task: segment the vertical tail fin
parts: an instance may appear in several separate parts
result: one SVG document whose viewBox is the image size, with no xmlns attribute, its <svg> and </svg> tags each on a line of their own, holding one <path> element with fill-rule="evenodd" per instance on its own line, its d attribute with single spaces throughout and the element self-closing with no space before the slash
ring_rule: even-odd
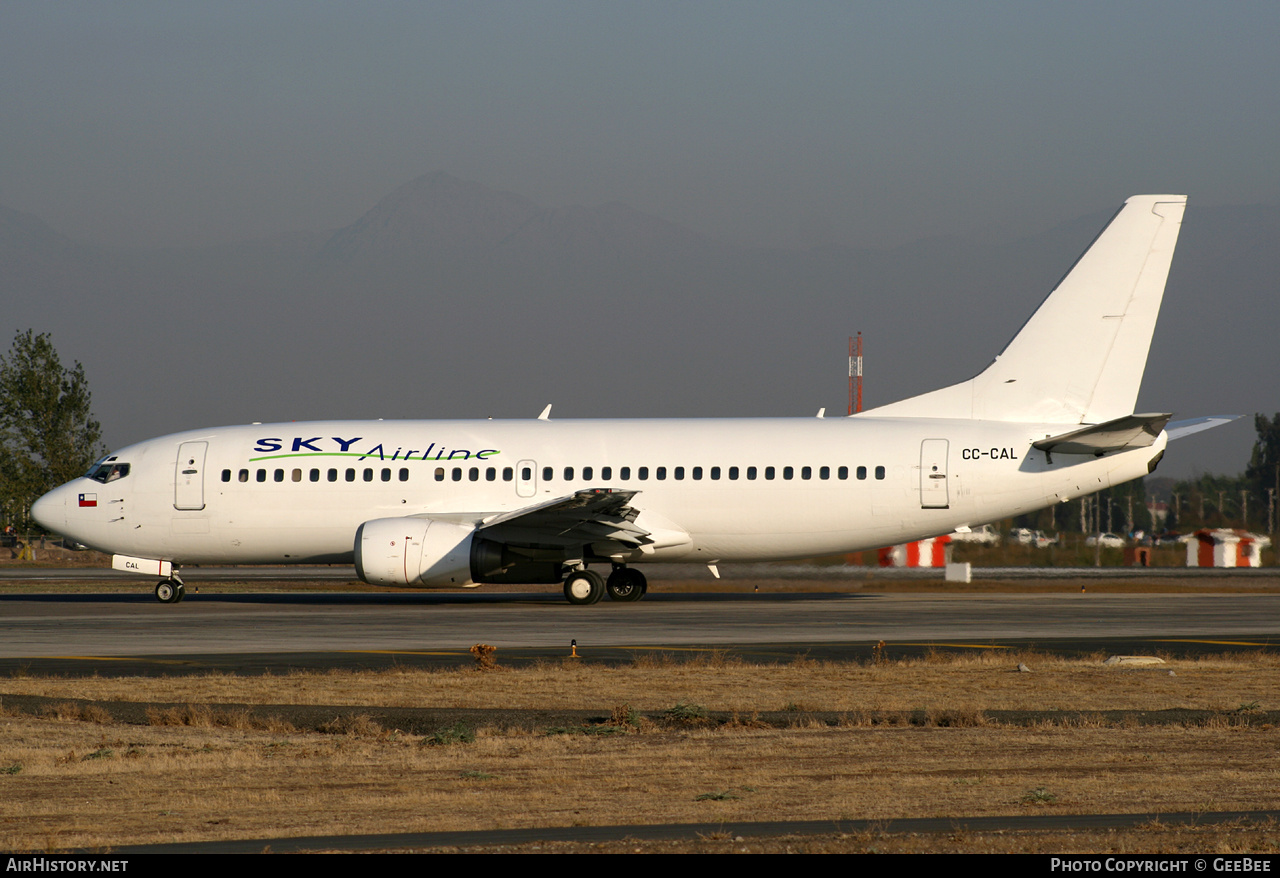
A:
<svg viewBox="0 0 1280 878">
<path fill-rule="evenodd" d="M 1095 425 L 1133 413 L 1187 198 L 1180 195 L 1145 195 L 1131 197 L 992 364 L 971 380 L 862 413 L 872 417 L 929 417 Z"/>
</svg>

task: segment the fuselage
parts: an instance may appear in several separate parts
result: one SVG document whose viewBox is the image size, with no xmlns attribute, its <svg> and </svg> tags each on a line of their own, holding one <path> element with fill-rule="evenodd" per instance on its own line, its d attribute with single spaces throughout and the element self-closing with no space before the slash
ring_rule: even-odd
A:
<svg viewBox="0 0 1280 878">
<path fill-rule="evenodd" d="M 489 519 L 592 488 L 634 492 L 635 523 L 652 537 L 622 561 L 726 562 L 793 559 L 867 549 L 934 535 L 1030 511 L 1144 475 L 1165 447 L 1163 433 L 1152 446 L 1102 455 L 1046 455 L 1030 446 L 1062 426 L 990 421 L 855 417 L 790 419 L 442 421 L 337 421 L 233 426 L 175 434 L 121 448 L 87 475 L 40 498 L 32 513 L 43 526 L 103 551 L 182 564 L 349 562 L 357 529 L 370 520 L 413 516 L 477 527 Z"/>
</svg>

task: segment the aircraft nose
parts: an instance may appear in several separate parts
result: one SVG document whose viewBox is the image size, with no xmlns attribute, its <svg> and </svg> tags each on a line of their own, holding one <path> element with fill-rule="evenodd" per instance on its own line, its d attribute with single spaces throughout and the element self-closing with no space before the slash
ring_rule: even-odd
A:
<svg viewBox="0 0 1280 878">
<path fill-rule="evenodd" d="M 50 531 L 61 533 L 66 529 L 66 492 L 64 488 L 56 488 L 36 500 L 31 507 L 31 516 L 40 526 Z"/>
</svg>

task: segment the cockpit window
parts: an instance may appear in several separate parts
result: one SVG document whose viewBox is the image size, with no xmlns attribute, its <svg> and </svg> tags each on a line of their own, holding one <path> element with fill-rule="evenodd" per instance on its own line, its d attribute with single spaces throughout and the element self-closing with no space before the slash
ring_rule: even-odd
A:
<svg viewBox="0 0 1280 878">
<path fill-rule="evenodd" d="M 96 464 L 86 473 L 86 477 L 99 482 L 105 484 L 127 477 L 130 471 L 130 464 L 117 462 L 115 458 L 109 458 Z"/>
</svg>

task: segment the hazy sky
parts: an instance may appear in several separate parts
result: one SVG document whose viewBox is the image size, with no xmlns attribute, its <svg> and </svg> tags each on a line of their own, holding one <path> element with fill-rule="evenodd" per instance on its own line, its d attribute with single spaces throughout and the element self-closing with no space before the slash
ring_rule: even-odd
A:
<svg viewBox="0 0 1280 878">
<path fill-rule="evenodd" d="M 620 201 L 725 240 L 788 246 L 829 241 L 878 246 L 946 232 L 1005 238 L 1117 204 L 1130 194 L 1153 191 L 1189 193 L 1195 205 L 1280 203 L 1280 4 L 1273 2 L 868 3 L 618 2 L 129 2 L 75 3 L 5 1 L 0 12 L 0 203 L 37 214 L 68 235 L 95 243 L 150 246 L 234 240 L 288 230 L 334 228 L 351 222 L 392 188 L 437 169 L 555 206 Z"/>
</svg>

